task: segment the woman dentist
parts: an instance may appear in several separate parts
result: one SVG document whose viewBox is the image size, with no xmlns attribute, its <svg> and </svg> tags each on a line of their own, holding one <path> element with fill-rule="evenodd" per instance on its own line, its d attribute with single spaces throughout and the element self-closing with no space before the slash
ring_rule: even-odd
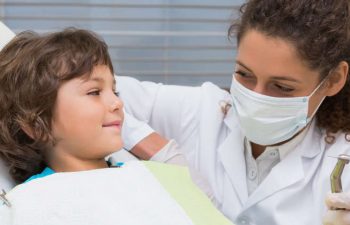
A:
<svg viewBox="0 0 350 225">
<path fill-rule="evenodd" d="M 138 119 L 146 122 L 158 132 L 166 137 L 175 139 L 183 151 L 189 164 L 198 171 L 207 180 L 219 209 L 236 224 L 296 225 L 322 224 L 324 218 L 324 224 L 350 224 L 350 194 L 326 196 L 330 191 L 330 175 L 337 161 L 333 158 L 341 154 L 350 154 L 350 82 L 349 78 L 350 48 L 350 1 L 344 0 L 250 0 L 241 9 L 241 19 L 233 23 L 229 31 L 230 36 L 236 35 L 238 47 L 230 94 L 210 83 L 205 83 L 199 87 L 168 86 L 149 82 L 140 82 L 131 78 L 117 77 L 117 84 L 125 101 L 125 109 Z M 343 189 L 350 192 L 350 171 L 345 170 L 343 176 Z M 169 146 L 149 155 L 167 157 L 173 149 Z M 329 208 L 338 207 L 344 210 L 328 210 L 325 202 L 326 198 Z M 133 152 L 146 159 L 139 150 Z"/>
<path fill-rule="evenodd" d="M 350 80 L 349 76 L 350 50 L 350 1 L 344 0 L 250 0 L 242 8 L 241 20 L 233 23 L 230 29 L 230 35 L 236 35 L 238 47 L 235 70 L 230 94 L 209 82 L 199 87 L 168 86 L 149 82 L 140 82 L 132 78 L 117 76 L 117 86 L 125 103 L 126 111 L 133 115 L 138 121 L 127 115 L 123 131 L 126 147 L 141 158 L 179 163 L 184 163 L 175 141 L 168 142 L 141 122 L 146 122 L 156 131 L 165 137 L 174 139 L 179 145 L 189 165 L 194 168 L 205 178 L 219 209 L 229 218 L 237 224 L 290 225 L 306 225 L 315 224 L 338 225 L 350 224 L 350 193 L 330 194 L 330 175 L 336 162 L 335 157 L 341 154 L 350 154 Z M 343 190 L 350 192 L 350 172 L 346 168 L 343 175 Z M 339 207 L 343 210 L 331 210 Z"/>
</svg>

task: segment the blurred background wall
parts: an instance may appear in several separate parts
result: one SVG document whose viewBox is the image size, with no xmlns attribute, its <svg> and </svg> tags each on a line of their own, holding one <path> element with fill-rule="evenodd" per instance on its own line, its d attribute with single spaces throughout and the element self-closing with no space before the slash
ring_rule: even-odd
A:
<svg viewBox="0 0 350 225">
<path fill-rule="evenodd" d="M 149 80 L 169 84 L 198 85 L 205 81 L 210 81 L 224 88 L 229 88 L 234 67 L 235 45 L 235 39 L 229 40 L 227 36 L 227 30 L 232 20 L 236 18 L 238 9 L 243 0 L 29 0 L 0 0 L 0 19 L 17 33 L 26 30 L 33 30 L 40 33 L 60 30 L 66 27 L 75 27 L 93 30 L 102 36 L 109 46 L 116 73 L 120 75 L 126 75 L 135 77 L 141 80 Z"/>
</svg>

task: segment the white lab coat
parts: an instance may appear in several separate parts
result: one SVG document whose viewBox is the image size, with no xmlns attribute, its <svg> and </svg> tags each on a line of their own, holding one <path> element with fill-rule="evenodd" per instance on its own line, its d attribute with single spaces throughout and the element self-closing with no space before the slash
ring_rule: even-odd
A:
<svg viewBox="0 0 350 225">
<path fill-rule="evenodd" d="M 305 225 L 322 224 L 322 218 L 326 210 L 324 202 L 325 196 L 330 190 L 330 175 L 335 165 L 337 160 L 327 156 L 337 156 L 344 153 L 350 155 L 350 143 L 345 140 L 344 134 L 335 134 L 336 140 L 331 146 L 324 141 L 325 132 L 317 127 L 314 121 L 305 137 L 299 145 L 272 169 L 270 173 L 255 191 L 249 197 L 247 189 L 243 137 L 234 111 L 230 109 L 225 117 L 221 109 L 222 102 L 231 102 L 231 97 L 227 92 L 210 83 L 205 83 L 200 87 L 189 87 L 162 85 L 149 82 L 140 82 L 134 79 L 125 77 L 117 77 L 117 88 L 121 93 L 121 97 L 124 101 L 125 109 L 139 119 L 148 122 L 154 129 L 168 138 L 174 138 L 182 148 L 190 164 L 200 172 L 209 182 L 219 209 L 236 224 L 289 225 Z M 350 191 L 350 167 L 346 167 L 343 176 L 343 189 Z"/>
</svg>

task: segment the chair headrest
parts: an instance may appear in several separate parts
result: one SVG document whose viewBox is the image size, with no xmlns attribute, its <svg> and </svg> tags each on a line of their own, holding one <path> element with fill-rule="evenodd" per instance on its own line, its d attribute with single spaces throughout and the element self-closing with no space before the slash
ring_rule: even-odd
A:
<svg viewBox="0 0 350 225">
<path fill-rule="evenodd" d="M 10 190 L 15 184 L 15 182 L 13 180 L 9 175 L 8 170 L 1 159 L 0 160 L 0 192 L 1 190 L 1 189 L 8 190 Z M 5 24 L 0 21 L 0 50 L 9 42 L 15 37 L 15 33 L 10 30 Z"/>
<path fill-rule="evenodd" d="M 2 48 L 15 37 L 15 33 L 10 30 L 4 23 L 0 21 L 0 22 L 0 52 Z"/>
</svg>

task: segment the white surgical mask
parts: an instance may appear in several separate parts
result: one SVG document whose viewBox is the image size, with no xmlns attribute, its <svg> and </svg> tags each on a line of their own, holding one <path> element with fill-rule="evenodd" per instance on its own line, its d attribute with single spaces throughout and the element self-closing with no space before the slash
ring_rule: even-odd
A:
<svg viewBox="0 0 350 225">
<path fill-rule="evenodd" d="M 312 115 L 313 116 L 308 117 L 308 107 L 310 98 L 319 88 L 323 84 L 323 80 L 320 84 L 309 96 L 299 97 L 273 97 L 260 94 L 250 90 L 238 82 L 234 75 L 230 91 L 233 99 L 233 108 L 237 113 L 242 131 L 248 140 L 259 145 L 271 145 L 285 141 L 291 138 L 307 125 L 309 123 L 324 99 L 324 97 L 319 105 Z"/>
</svg>

